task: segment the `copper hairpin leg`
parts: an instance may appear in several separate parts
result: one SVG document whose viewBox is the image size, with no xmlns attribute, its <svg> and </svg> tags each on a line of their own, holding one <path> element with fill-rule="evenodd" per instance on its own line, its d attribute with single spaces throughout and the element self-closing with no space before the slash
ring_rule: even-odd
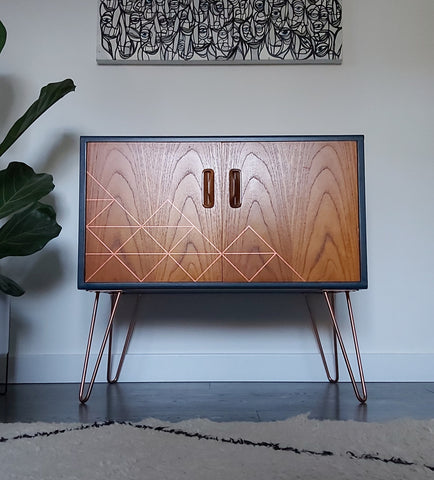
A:
<svg viewBox="0 0 434 480">
<path fill-rule="evenodd" d="M 310 316 L 315 337 L 319 350 L 323 365 L 329 382 L 332 383 L 337 383 L 339 380 L 339 367 L 337 345 L 337 336 L 335 327 L 333 325 L 333 346 L 334 360 L 335 376 L 333 377 L 331 376 L 327 361 L 325 355 L 320 336 L 314 318 L 307 296 L 305 296 L 306 303 Z M 334 299 L 332 296 L 332 305 L 334 309 Z"/>
<path fill-rule="evenodd" d="M 117 371 L 116 376 L 110 380 L 112 340 L 112 333 L 115 314 L 118 306 L 120 297 L 122 292 L 120 291 L 111 293 L 111 310 L 109 318 L 91 378 L 88 385 L 86 393 L 84 393 L 90 354 L 92 343 L 98 308 L 100 292 L 98 290 L 95 294 L 95 298 L 87 345 L 79 394 L 79 400 L 83 403 L 87 402 L 91 394 L 102 358 L 108 339 L 109 341 L 109 356 L 107 368 L 107 378 L 110 383 L 115 383 L 119 376 L 132 334 L 133 322 L 131 322 Z"/>
<path fill-rule="evenodd" d="M 133 316 L 130 322 L 123 348 L 116 372 L 115 376 L 111 378 L 112 349 L 113 325 L 110 330 L 109 337 L 108 353 L 107 366 L 107 379 L 108 383 L 113 384 L 117 382 L 119 378 L 128 349 L 133 333 L 135 325 L 135 316 Z M 115 300 L 112 296 L 112 309 Z"/>
<path fill-rule="evenodd" d="M 313 326 L 314 332 L 319 348 L 324 367 L 329 381 L 333 383 L 337 382 L 339 377 L 338 368 L 337 348 L 336 339 L 339 343 L 341 350 L 353 387 L 356 397 L 362 405 L 367 399 L 367 392 L 358 342 L 351 302 L 349 291 L 345 292 L 348 311 L 357 362 L 360 379 L 361 393 L 355 378 L 338 324 L 335 312 L 333 294 L 334 293 L 325 291 L 324 295 L 330 315 L 332 323 L 334 342 L 334 356 L 336 373 L 336 377 L 332 378 L 329 371 L 322 346 L 320 337 L 308 301 L 307 303 Z"/>
</svg>

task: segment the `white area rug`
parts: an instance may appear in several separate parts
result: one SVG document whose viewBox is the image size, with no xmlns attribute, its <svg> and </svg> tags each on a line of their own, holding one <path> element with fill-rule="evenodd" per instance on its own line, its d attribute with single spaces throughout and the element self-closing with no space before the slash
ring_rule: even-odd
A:
<svg viewBox="0 0 434 480">
<path fill-rule="evenodd" d="M 199 419 L 172 424 L 153 419 L 148 419 L 136 424 L 101 423 L 92 425 L 36 423 L 28 424 L 0 424 L 0 476 L 1 480 L 18 479 L 56 480 L 69 479 L 126 479 L 131 480 L 188 479 L 233 480 L 272 479 L 412 479 L 434 479 L 434 420 L 426 421 L 403 420 L 383 424 L 310 420 L 305 416 L 299 416 L 285 421 L 256 423 L 217 423 Z"/>
</svg>

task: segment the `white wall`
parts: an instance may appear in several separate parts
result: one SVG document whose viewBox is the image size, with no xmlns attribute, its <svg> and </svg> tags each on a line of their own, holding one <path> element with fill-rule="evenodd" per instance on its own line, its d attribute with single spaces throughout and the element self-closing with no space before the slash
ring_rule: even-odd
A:
<svg viewBox="0 0 434 480">
<path fill-rule="evenodd" d="M 79 381 L 93 299 L 92 294 L 76 290 L 78 206 L 79 135 L 361 134 L 365 134 L 369 289 L 352 295 L 367 381 L 434 381 L 434 332 L 431 295 L 434 284 L 433 222 L 434 190 L 434 32 L 432 28 L 433 0 L 344 0 L 344 60 L 341 66 L 98 66 L 95 61 L 96 39 L 96 1 L 38 0 L 2 0 L 1 18 L 8 30 L 8 42 L 0 58 L 0 131 L 2 135 L 35 97 L 43 84 L 71 76 L 78 88 L 38 121 L 7 154 L 3 161 L 22 160 L 54 175 L 56 186 L 54 200 L 63 229 L 61 236 L 36 256 L 3 262 L 2 270 L 26 286 L 27 295 L 12 302 L 11 380 L 18 382 Z M 324 374 L 310 328 L 302 297 L 279 295 L 159 295 L 127 298 L 121 316 L 122 327 L 131 313 L 139 319 L 122 380 L 324 380 Z"/>
</svg>

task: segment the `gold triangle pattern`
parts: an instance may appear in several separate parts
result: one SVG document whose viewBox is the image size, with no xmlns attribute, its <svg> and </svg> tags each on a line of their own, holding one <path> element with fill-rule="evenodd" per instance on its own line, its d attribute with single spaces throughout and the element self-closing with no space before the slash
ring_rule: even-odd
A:
<svg viewBox="0 0 434 480">
<path fill-rule="evenodd" d="M 104 198 L 87 200 L 91 206 L 92 216 L 86 226 L 86 281 L 98 281 L 99 275 L 108 270 L 113 271 L 117 281 L 128 282 L 144 282 L 162 278 L 169 280 L 171 275 L 175 275 L 183 281 L 192 282 L 204 281 L 211 270 L 222 259 L 246 282 L 260 281 L 261 274 L 271 262 L 277 262 L 289 271 L 294 280 L 305 281 L 302 276 L 261 237 L 251 226 L 247 226 L 224 250 L 220 251 L 171 201 L 167 200 L 142 224 L 116 200 L 114 196 L 95 179 L 90 177 L 100 190 L 104 192 Z"/>
</svg>

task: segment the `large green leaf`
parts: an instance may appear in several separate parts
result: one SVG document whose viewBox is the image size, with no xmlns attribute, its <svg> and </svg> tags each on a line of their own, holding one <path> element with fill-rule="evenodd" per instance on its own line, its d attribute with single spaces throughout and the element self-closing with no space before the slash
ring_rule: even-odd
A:
<svg viewBox="0 0 434 480">
<path fill-rule="evenodd" d="M 68 93 L 75 90 L 76 87 L 71 79 L 67 79 L 62 81 L 48 84 L 42 88 L 39 97 L 29 108 L 22 117 L 15 122 L 0 145 L 0 156 L 20 137 L 29 126 L 33 123 L 48 109 L 55 103 Z"/>
<path fill-rule="evenodd" d="M 13 296 L 20 296 L 24 294 L 25 292 L 16 282 L 9 278 L 5 276 L 0 274 L 0 291 L 4 293 L 5 294 Z"/>
<path fill-rule="evenodd" d="M 16 162 L 11 162 L 6 169 L 0 171 L 0 218 L 3 218 L 39 200 L 53 190 L 54 186 L 52 176 L 44 173 L 36 174 L 32 168 L 24 163 Z"/>
<path fill-rule="evenodd" d="M 0 52 L 1 52 L 6 42 L 7 33 L 5 28 L 2 22 L 0 20 Z"/>
<path fill-rule="evenodd" d="M 36 201 L 35 203 L 15 214 L 4 224 L 0 230 L 0 258 L 11 256 L 22 256 L 32 254 L 40 250 L 52 239 L 59 235 L 61 228 L 56 221 L 56 213 L 52 207 Z"/>
</svg>

